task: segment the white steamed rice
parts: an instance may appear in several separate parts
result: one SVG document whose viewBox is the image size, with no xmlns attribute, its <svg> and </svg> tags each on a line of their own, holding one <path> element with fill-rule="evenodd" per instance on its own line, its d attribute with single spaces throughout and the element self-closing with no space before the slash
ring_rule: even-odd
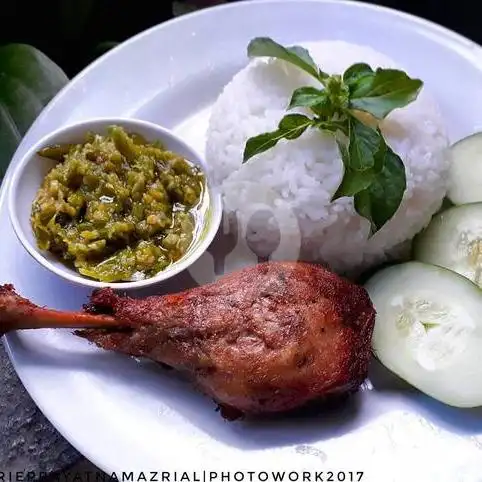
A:
<svg viewBox="0 0 482 482">
<path fill-rule="evenodd" d="M 274 250 L 273 259 L 301 259 L 326 263 L 339 273 L 353 273 L 371 266 L 395 255 L 403 243 L 409 240 L 426 225 L 440 206 L 446 192 L 447 159 L 444 153 L 449 141 L 438 108 L 425 86 L 416 102 L 395 111 L 382 123 L 381 128 L 387 142 L 403 160 L 407 174 L 407 189 L 401 206 L 393 218 L 374 236 L 369 238 L 369 223 L 355 212 L 352 199 L 343 198 L 331 203 L 331 198 L 342 178 L 343 167 L 337 147 L 332 138 L 317 131 L 308 131 L 297 140 L 282 141 L 274 148 L 242 165 L 242 157 L 246 141 L 249 137 L 273 130 L 284 115 L 292 93 L 298 87 L 315 83 L 308 75 L 282 61 L 257 59 L 236 75 L 223 91 L 214 106 L 209 125 L 206 152 L 207 160 L 223 192 L 225 212 L 237 215 L 242 236 L 247 236 L 250 248 L 265 254 Z M 317 64 L 328 73 L 341 73 L 353 63 L 366 62 L 373 67 L 388 67 L 405 69 L 373 49 L 340 41 L 325 41 L 305 44 Z"/>
</svg>

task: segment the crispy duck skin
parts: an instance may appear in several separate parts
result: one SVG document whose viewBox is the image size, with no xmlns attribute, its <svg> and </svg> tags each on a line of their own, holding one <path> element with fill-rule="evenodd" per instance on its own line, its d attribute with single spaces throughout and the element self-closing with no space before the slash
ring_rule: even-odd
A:
<svg viewBox="0 0 482 482">
<path fill-rule="evenodd" d="M 365 290 L 317 265 L 299 262 L 266 262 L 225 276 L 213 283 L 176 294 L 135 299 L 118 295 L 109 288 L 94 292 L 83 314 L 90 321 L 77 334 L 104 349 L 138 357 L 145 357 L 191 374 L 199 388 L 218 403 L 224 412 L 257 415 L 290 411 L 311 402 L 356 391 L 366 378 L 371 354 L 371 339 L 376 312 Z M 0 297 L 0 322 L 5 315 Z M 77 317 L 81 315 L 63 313 L 63 317 Z M 99 319 L 99 328 L 95 328 L 94 319 Z M 31 316 L 40 316 L 38 309 Z"/>
</svg>

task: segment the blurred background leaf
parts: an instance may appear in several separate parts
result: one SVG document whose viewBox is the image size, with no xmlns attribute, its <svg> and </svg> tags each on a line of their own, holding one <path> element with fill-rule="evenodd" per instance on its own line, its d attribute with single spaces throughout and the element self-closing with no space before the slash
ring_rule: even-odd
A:
<svg viewBox="0 0 482 482">
<path fill-rule="evenodd" d="M 0 17 L 2 21 L 0 32 L 0 44 L 13 43 L 20 43 L 32 45 L 41 51 L 62 68 L 70 79 L 97 57 L 113 46 L 144 30 L 173 17 L 173 1 L 163 0 L 157 3 L 150 0 L 54 0 L 42 1 L 20 0 L 5 0 L 0 7 Z"/>
<path fill-rule="evenodd" d="M 45 106 L 69 80 L 90 63 L 123 41 L 140 32 L 172 17 L 172 2 L 166 1 L 155 3 L 150 0 L 52 0 L 45 2 L 36 2 L 28 0 L 7 0 L 0 5 L 0 16 L 2 23 L 0 30 L 0 181 L 21 139 Z"/>
<path fill-rule="evenodd" d="M 20 141 L 32 123 L 55 94 L 69 81 L 62 69 L 36 48 L 21 44 L 10 44 L 0 47 L 0 178 L 3 176 L 13 154 Z"/>
</svg>

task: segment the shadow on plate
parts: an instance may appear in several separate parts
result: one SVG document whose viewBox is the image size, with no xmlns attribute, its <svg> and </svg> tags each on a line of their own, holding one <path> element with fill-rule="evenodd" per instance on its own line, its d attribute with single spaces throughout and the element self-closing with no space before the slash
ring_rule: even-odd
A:
<svg viewBox="0 0 482 482">
<path fill-rule="evenodd" d="M 81 353 L 75 351 L 47 350 L 40 346 L 34 355 L 24 356 L 24 360 L 34 360 L 35 365 L 49 366 L 61 369 L 97 374 L 105 380 L 112 380 L 114 386 L 127 386 L 159 402 L 159 406 L 176 412 L 206 433 L 223 443 L 247 450 L 253 450 L 271 447 L 308 445 L 313 442 L 341 436 L 358 428 L 384 413 L 383 407 L 364 390 L 342 401 L 328 405 L 306 408 L 293 413 L 275 417 L 250 419 L 228 423 L 218 411 L 214 402 L 195 390 L 191 383 L 172 370 L 165 370 L 155 363 L 144 361 L 140 362 L 114 353 L 102 352 L 96 349 Z M 225 270 L 232 271 L 234 263 L 233 259 L 239 255 L 247 255 L 251 263 L 267 260 L 270 251 L 276 249 L 276 243 L 268 250 L 255 254 L 254 247 L 240 241 L 238 228 L 233 220 L 225 218 L 216 238 L 205 255 L 197 262 L 198 266 L 170 279 L 168 283 L 133 293 L 132 296 L 141 297 L 181 291 L 213 280 Z M 74 294 L 79 295 L 79 307 L 86 301 L 87 291 L 79 291 L 62 287 L 56 292 L 55 287 L 60 281 L 53 279 L 48 292 L 37 293 L 36 299 L 42 298 L 42 303 L 52 306 L 47 300 L 53 300 L 57 309 L 72 308 Z M 69 301 L 57 299 L 64 290 Z M 16 355 L 23 348 L 20 341 L 15 347 Z M 57 293 L 55 301 L 52 293 Z"/>
<path fill-rule="evenodd" d="M 471 436 L 482 435 L 482 407 L 470 409 L 463 409 L 448 406 L 426 395 L 410 385 L 400 378 L 388 370 L 379 362 L 379 361 L 373 359 L 370 369 L 370 381 L 377 393 L 397 393 L 402 398 L 406 407 L 414 411 L 422 416 L 431 423 L 441 428 L 458 434 Z"/>
<path fill-rule="evenodd" d="M 103 379 L 115 381 L 114 385 L 132 387 L 139 393 L 158 401 L 160 407 L 176 412 L 213 438 L 223 443 L 245 450 L 254 450 L 272 447 L 307 445 L 314 442 L 338 437 L 361 428 L 393 410 L 414 410 L 433 423 L 457 433 L 473 435 L 482 433 L 482 409 L 464 410 L 447 407 L 425 396 L 395 376 L 374 359 L 370 372 L 370 381 L 375 390 L 365 390 L 334 406 L 318 407 L 279 417 L 228 422 L 222 418 L 212 401 L 195 390 L 191 384 L 174 371 L 168 371 L 151 362 L 139 362 L 127 357 L 94 349 L 87 353 L 83 352 L 41 349 L 35 352 L 24 353 L 23 359 L 39 365 L 97 374 Z M 143 296 L 180 291 L 200 284 L 220 274 L 225 267 L 225 262 L 237 245 L 237 232 L 229 222 L 224 226 L 205 257 L 198 262 L 206 263 L 197 270 L 185 271 L 165 285 L 138 292 L 134 296 Z M 87 301 L 88 291 L 70 286 L 43 271 L 41 275 L 42 283 L 31 284 L 32 269 L 38 269 L 30 267 L 29 279 L 20 281 L 20 291 L 25 295 L 42 304 L 59 309 L 76 309 Z M 27 351 L 15 333 L 11 340 L 15 346 L 16 356 L 22 356 L 21 350 Z M 22 264 L 28 261 L 21 255 L 16 262 Z M 163 417 L 162 410 L 156 416 Z"/>
<path fill-rule="evenodd" d="M 384 409 L 381 403 L 367 391 L 363 390 L 336 404 L 313 407 L 286 415 L 267 418 L 254 418 L 230 422 L 222 418 L 214 402 L 195 389 L 191 382 L 174 370 L 168 370 L 153 362 L 147 361 L 140 361 L 114 353 L 103 352 L 93 347 L 91 352 L 83 353 L 39 350 L 35 355 L 35 365 L 97 374 L 114 386 L 132 387 L 137 393 L 141 393 L 151 400 L 158 400 L 160 409 L 156 415 L 162 417 L 164 411 L 169 412 L 174 411 L 201 430 L 220 442 L 244 450 L 256 450 L 273 447 L 292 446 L 306 446 L 312 443 L 338 437 L 358 429 L 384 413 Z M 27 350 L 19 340 L 14 340 L 17 357 L 20 350 Z M 26 359 L 34 360 L 31 353 Z"/>
</svg>

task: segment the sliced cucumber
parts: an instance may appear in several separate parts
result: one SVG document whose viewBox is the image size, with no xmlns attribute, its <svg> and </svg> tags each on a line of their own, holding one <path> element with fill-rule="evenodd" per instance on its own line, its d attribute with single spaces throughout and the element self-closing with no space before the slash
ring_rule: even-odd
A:
<svg viewBox="0 0 482 482">
<path fill-rule="evenodd" d="M 426 229 L 418 235 L 413 244 L 413 259 L 426 263 L 434 264 L 454 271 L 466 277 L 482 288 L 482 203 L 475 203 L 450 208 L 434 217 Z"/>
<path fill-rule="evenodd" d="M 482 133 L 476 133 L 465 138 L 459 141 L 452 146 L 450 150 L 451 163 L 450 164 L 449 175 L 448 198 L 456 205 L 478 202 L 482 202 Z"/>
<path fill-rule="evenodd" d="M 365 285 L 377 312 L 373 340 L 373 349 L 378 359 L 391 371 L 426 394 L 448 405 L 468 408 L 482 405 L 482 294 L 475 285 L 463 277 L 446 269 L 417 262 L 410 262 L 384 269 L 372 277 Z"/>
</svg>

